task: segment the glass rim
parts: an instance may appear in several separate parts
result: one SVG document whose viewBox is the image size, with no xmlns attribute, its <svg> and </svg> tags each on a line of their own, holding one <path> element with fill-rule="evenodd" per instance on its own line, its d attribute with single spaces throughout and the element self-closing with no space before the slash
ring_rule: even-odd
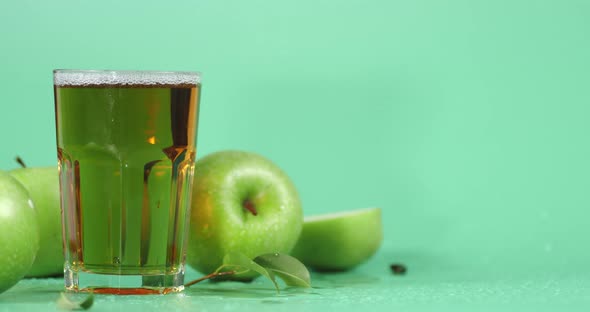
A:
<svg viewBox="0 0 590 312">
<path fill-rule="evenodd" d="M 201 75 L 201 72 L 197 71 L 179 71 L 157 70 L 124 70 L 102 69 L 65 69 L 59 68 L 53 70 L 53 73 L 95 73 L 132 73 L 155 74 L 190 74 Z"/>
<path fill-rule="evenodd" d="M 200 84 L 201 80 L 201 72 L 195 71 L 168 71 L 146 70 L 93 70 L 71 69 L 53 69 L 54 86 L 80 86 L 103 85 L 171 85 Z"/>
</svg>

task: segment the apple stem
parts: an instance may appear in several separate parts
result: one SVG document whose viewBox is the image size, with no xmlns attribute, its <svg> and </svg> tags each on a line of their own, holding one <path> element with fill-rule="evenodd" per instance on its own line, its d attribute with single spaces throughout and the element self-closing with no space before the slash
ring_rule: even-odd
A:
<svg viewBox="0 0 590 312">
<path fill-rule="evenodd" d="M 202 277 L 187 283 L 184 286 L 188 288 L 189 287 L 193 285 L 208 279 L 210 279 L 222 276 L 236 274 L 236 271 L 232 271 L 234 270 L 230 271 L 218 272 L 211 273 Z"/>
<path fill-rule="evenodd" d="M 16 159 L 16 161 L 22 168 L 26 168 L 27 167 L 26 165 L 20 156 L 16 156 L 15 161 Z"/>
<path fill-rule="evenodd" d="M 257 216 L 258 213 L 256 209 L 254 204 L 249 200 L 244 200 L 242 204 L 244 208 L 250 212 L 255 216 Z"/>
</svg>

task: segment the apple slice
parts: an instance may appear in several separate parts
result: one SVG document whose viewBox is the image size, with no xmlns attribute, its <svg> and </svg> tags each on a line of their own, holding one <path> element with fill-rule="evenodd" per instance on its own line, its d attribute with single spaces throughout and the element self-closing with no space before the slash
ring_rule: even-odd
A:
<svg viewBox="0 0 590 312">
<path fill-rule="evenodd" d="M 291 254 L 308 266 L 316 270 L 325 271 L 337 271 L 348 270 L 370 258 L 378 249 L 382 240 L 381 208 L 368 208 L 356 210 L 308 217 L 305 218 L 302 233 L 296 245 Z"/>
</svg>

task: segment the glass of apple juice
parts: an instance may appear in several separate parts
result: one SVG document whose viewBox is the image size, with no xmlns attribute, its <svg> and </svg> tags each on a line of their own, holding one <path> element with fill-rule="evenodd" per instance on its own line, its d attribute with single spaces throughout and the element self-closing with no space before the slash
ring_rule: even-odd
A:
<svg viewBox="0 0 590 312">
<path fill-rule="evenodd" d="M 65 261 L 65 287 L 67 291 L 115 294 L 161 294 L 183 291 L 185 254 L 195 154 L 201 84 L 199 72 L 56 70 L 53 72 L 58 163 L 60 181 Z"/>
</svg>

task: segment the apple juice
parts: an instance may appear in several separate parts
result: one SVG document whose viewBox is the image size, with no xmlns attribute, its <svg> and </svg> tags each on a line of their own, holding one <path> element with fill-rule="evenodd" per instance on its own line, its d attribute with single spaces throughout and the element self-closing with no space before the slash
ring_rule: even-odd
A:
<svg viewBox="0 0 590 312">
<path fill-rule="evenodd" d="M 193 173 L 200 90 L 200 84 L 111 84 L 107 83 L 71 84 L 66 82 L 54 85 L 58 156 L 62 197 L 63 233 L 67 271 L 122 275 L 150 275 L 175 274 L 183 269 Z"/>
</svg>

